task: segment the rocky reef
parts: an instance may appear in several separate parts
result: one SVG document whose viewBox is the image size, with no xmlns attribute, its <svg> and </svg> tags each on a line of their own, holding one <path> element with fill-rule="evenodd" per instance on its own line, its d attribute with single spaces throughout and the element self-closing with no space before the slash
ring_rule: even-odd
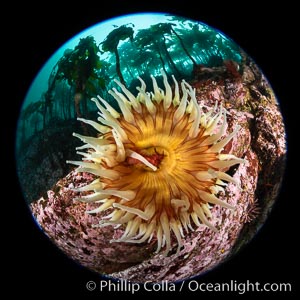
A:
<svg viewBox="0 0 300 300">
<path fill-rule="evenodd" d="M 77 262 L 91 270 L 117 278 L 141 282 L 148 280 L 158 282 L 163 280 L 174 281 L 190 277 L 211 269 L 234 254 L 252 238 L 266 219 L 279 192 L 285 165 L 286 147 L 284 125 L 278 104 L 272 90 L 260 71 L 252 61 L 246 59 L 239 65 L 231 61 L 224 62 L 222 67 L 208 68 L 200 66 L 192 73 L 195 79 L 190 83 L 195 87 L 198 100 L 203 106 L 214 107 L 216 100 L 228 110 L 228 133 L 237 125 L 241 126 L 239 133 L 226 147 L 227 152 L 246 159 L 247 163 L 233 167 L 228 171 L 240 184 L 240 188 L 230 183 L 219 198 L 236 207 L 235 211 L 230 211 L 215 205 L 211 210 L 218 232 L 213 232 L 204 225 L 185 235 L 182 251 L 176 254 L 176 244 L 167 257 L 161 253 L 155 254 L 155 240 L 144 244 L 110 243 L 110 239 L 120 237 L 123 232 L 122 226 L 115 231 L 111 226 L 93 229 L 93 224 L 97 224 L 100 217 L 110 213 L 106 211 L 100 215 L 90 215 L 85 212 L 95 207 L 91 204 L 72 201 L 81 194 L 74 192 L 72 188 L 86 185 L 94 179 L 93 175 L 73 171 L 58 181 L 45 196 L 30 204 L 34 216 L 43 230 L 56 245 Z"/>
</svg>

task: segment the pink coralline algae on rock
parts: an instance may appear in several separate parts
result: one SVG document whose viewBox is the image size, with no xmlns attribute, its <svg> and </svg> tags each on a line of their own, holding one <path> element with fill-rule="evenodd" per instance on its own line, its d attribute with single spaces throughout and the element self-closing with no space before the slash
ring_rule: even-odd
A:
<svg viewBox="0 0 300 300">
<path fill-rule="evenodd" d="M 240 78 L 234 70 L 235 65 L 228 63 L 221 67 L 208 70 L 209 78 L 203 75 L 203 70 L 195 71 L 195 81 L 190 83 L 195 87 L 197 98 L 202 106 L 213 107 L 217 100 L 228 111 L 228 133 L 239 124 L 240 129 L 235 137 L 226 146 L 226 152 L 246 159 L 247 163 L 234 166 L 228 172 L 240 185 L 229 183 L 218 198 L 235 207 L 234 211 L 215 205 L 211 210 L 212 216 L 211 221 L 218 230 L 215 232 L 203 225 L 185 235 L 181 251 L 176 253 L 177 245 L 173 243 L 169 255 L 165 256 L 161 253 L 155 253 L 156 245 L 155 237 L 150 243 L 133 244 L 129 243 L 110 243 L 110 240 L 123 236 L 124 228 L 115 229 L 111 226 L 101 227 L 92 227 L 99 223 L 99 219 L 109 214 L 110 210 L 97 214 L 87 214 L 86 211 L 95 208 L 95 205 L 72 200 L 81 195 L 72 189 L 89 184 L 95 179 L 93 175 L 73 171 L 63 178 L 43 197 L 31 204 L 32 213 L 42 228 L 52 241 L 70 257 L 90 270 L 117 278 L 141 282 L 147 281 L 158 282 L 165 280 L 174 281 L 191 277 L 210 270 L 234 254 L 251 239 L 266 219 L 279 191 L 285 164 L 285 154 L 286 150 L 284 126 L 275 96 L 263 76 L 257 76 L 258 72 L 252 64 L 241 65 L 243 72 Z"/>
</svg>

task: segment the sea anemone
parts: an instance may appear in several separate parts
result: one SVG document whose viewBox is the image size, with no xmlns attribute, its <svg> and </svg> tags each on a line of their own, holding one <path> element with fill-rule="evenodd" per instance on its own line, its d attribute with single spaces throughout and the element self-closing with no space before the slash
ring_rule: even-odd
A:
<svg viewBox="0 0 300 300">
<path fill-rule="evenodd" d="M 81 161 L 67 161 L 78 166 L 77 171 L 94 174 L 98 177 L 91 184 L 75 189 L 78 192 L 92 191 L 74 200 L 101 203 L 99 207 L 86 213 L 95 214 L 110 209 L 109 214 L 101 218 L 97 227 L 112 225 L 116 227 L 124 226 L 124 234 L 112 242 L 143 243 L 155 236 L 157 241 L 157 253 L 165 246 L 165 254 L 169 253 L 172 247 L 172 236 L 177 240 L 177 253 L 181 248 L 184 234 L 203 224 L 207 226 L 213 231 L 218 231 L 212 223 L 211 205 L 217 205 L 233 210 L 233 206 L 220 199 L 216 196 L 224 191 L 225 181 L 238 184 L 237 180 L 224 172 L 232 166 L 245 161 L 230 154 L 221 153 L 224 147 L 235 135 L 239 129 L 238 125 L 230 134 L 226 135 L 227 128 L 226 111 L 221 105 L 216 104 L 214 108 L 200 107 L 194 89 L 183 79 L 180 86 L 173 75 L 174 86 L 172 90 L 165 73 L 162 71 L 164 90 L 158 87 L 156 79 L 152 76 L 153 92 L 147 92 L 145 82 L 140 78 L 141 86 L 137 87 L 138 93 L 136 97 L 122 84 L 115 80 L 122 92 L 114 88 L 109 92 L 119 104 L 120 112 L 116 110 L 105 100 L 100 97 L 92 98 L 99 110 L 98 122 L 79 118 L 79 120 L 92 126 L 100 133 L 98 137 L 83 136 L 77 133 L 72 134 L 86 144 L 76 150 L 86 149 L 86 152 L 77 152 L 84 157 Z"/>
</svg>

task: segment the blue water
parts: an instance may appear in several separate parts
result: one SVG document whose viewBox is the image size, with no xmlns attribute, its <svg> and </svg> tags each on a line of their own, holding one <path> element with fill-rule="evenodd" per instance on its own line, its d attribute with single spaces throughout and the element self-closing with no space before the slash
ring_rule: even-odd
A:
<svg viewBox="0 0 300 300">
<path fill-rule="evenodd" d="M 133 16 L 129 15 L 119 17 L 108 20 L 95 25 L 81 32 L 68 41 L 59 48 L 49 59 L 41 69 L 35 78 L 30 87 L 24 100 L 24 107 L 28 105 L 30 102 L 34 102 L 38 100 L 41 95 L 47 90 L 48 86 L 48 79 L 54 66 L 63 55 L 66 49 L 73 49 L 78 43 L 80 39 L 89 36 L 93 36 L 98 43 L 102 42 L 110 31 L 112 31 L 115 27 L 113 26 L 119 26 L 133 22 L 135 26 L 135 30 L 143 29 L 148 27 L 153 24 L 161 22 L 166 22 L 170 17 L 160 14 L 138 14 Z"/>
</svg>

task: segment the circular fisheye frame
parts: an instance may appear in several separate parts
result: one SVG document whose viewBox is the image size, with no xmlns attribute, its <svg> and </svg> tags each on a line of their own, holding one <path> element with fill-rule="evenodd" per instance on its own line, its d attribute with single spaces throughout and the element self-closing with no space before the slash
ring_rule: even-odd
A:
<svg viewBox="0 0 300 300">
<path fill-rule="evenodd" d="M 266 220 L 267 215 L 277 198 L 285 166 L 286 145 L 284 124 L 277 99 L 270 85 L 260 69 L 244 50 L 221 32 L 203 23 L 177 16 L 149 13 L 123 16 L 100 23 L 80 33 L 60 47 L 41 69 L 29 89 L 21 110 L 18 124 L 16 145 L 17 169 L 24 197 L 41 229 L 59 249 L 76 262 L 90 270 L 117 279 L 125 279 L 134 282 L 173 282 L 190 278 L 207 272 L 228 259 L 251 240 Z"/>
</svg>

